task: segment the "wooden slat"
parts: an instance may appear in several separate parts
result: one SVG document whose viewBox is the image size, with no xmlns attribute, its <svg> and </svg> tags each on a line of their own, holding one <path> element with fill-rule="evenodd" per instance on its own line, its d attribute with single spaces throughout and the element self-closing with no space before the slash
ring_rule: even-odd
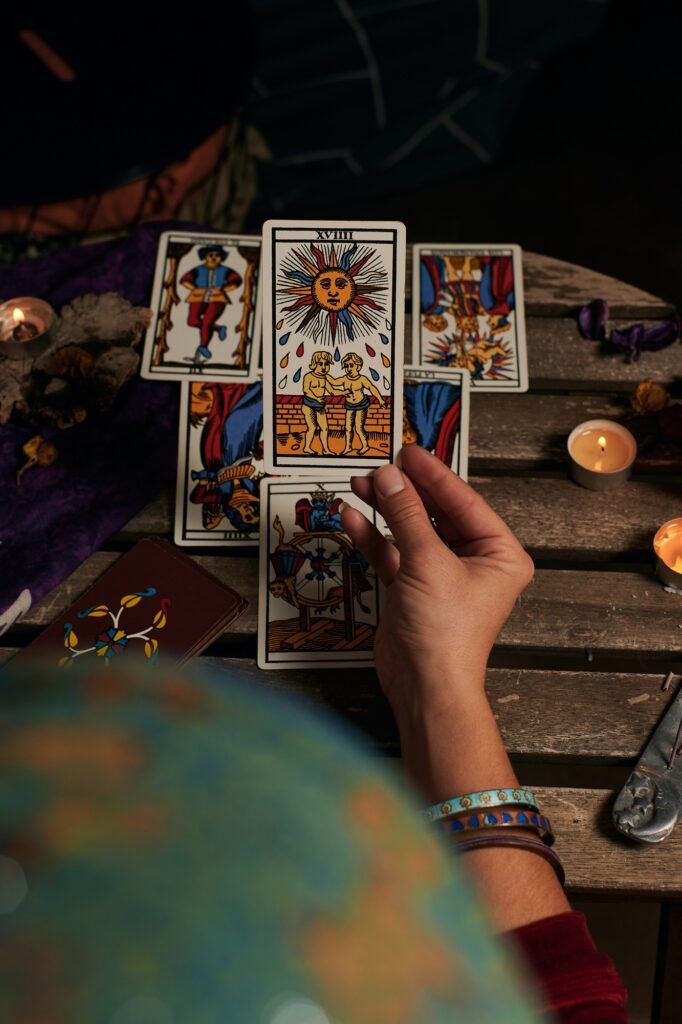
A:
<svg viewBox="0 0 682 1024">
<path fill-rule="evenodd" d="M 485 687 L 508 751 L 512 756 L 556 762 L 577 762 L 607 765 L 635 761 L 679 688 L 679 680 L 662 693 L 663 675 L 498 669 L 489 667 Z M 206 658 L 205 662 L 227 673 L 234 672 L 257 687 L 301 699 L 317 708 L 325 707 L 361 729 L 375 750 L 397 755 L 399 747 L 395 723 L 373 670 L 353 670 L 351 674 L 320 669 L 260 671 L 253 660 Z"/>
<path fill-rule="evenodd" d="M 597 297 L 609 301 L 612 316 L 655 318 L 670 315 L 673 307 L 665 301 L 624 282 L 590 269 L 548 256 L 525 251 L 523 255 L 524 287 L 526 316 L 561 316 Z M 412 286 L 412 250 L 408 245 L 407 258 L 406 293 L 410 298 Z"/>
<path fill-rule="evenodd" d="M 633 653 L 643 657 L 666 658 L 679 649 L 682 638 L 682 604 L 679 597 L 669 594 L 651 577 L 635 572 L 611 572 L 538 570 L 534 580 L 521 597 L 500 635 L 496 649 L 501 652 L 520 650 L 582 654 L 586 651 L 610 655 Z M 64 583 L 28 612 L 17 628 L 21 632 L 31 627 L 44 627 L 69 606 L 120 555 L 100 552 L 91 556 Z M 196 558 L 198 562 L 219 579 L 241 593 L 250 604 L 231 628 L 231 636 L 255 635 L 257 627 L 257 559 L 214 555 Z"/>
<path fill-rule="evenodd" d="M 651 539 L 661 523 L 680 514 L 682 510 L 682 487 L 634 481 L 616 491 L 600 494 L 577 486 L 569 480 L 543 477 L 475 477 L 469 477 L 472 484 L 511 527 L 524 545 L 536 558 L 577 559 L 594 561 L 637 560 L 651 562 Z M 144 536 L 171 536 L 173 509 L 170 493 L 154 500 L 116 536 L 117 544 L 128 546 Z"/>
<path fill-rule="evenodd" d="M 498 650 L 532 648 L 536 650 L 608 655 L 627 654 L 665 658 L 679 650 L 682 639 L 682 601 L 679 596 L 669 594 L 650 576 L 635 572 L 600 572 L 564 570 L 538 570 L 534 580 L 521 596 L 499 637 Z"/>
<path fill-rule="evenodd" d="M 603 417 L 621 421 L 629 409 L 623 401 L 598 395 L 537 395 L 531 394 L 501 395 L 473 394 L 471 401 L 470 434 L 470 474 L 484 474 L 490 471 L 565 469 L 569 466 L 566 446 L 568 435 L 575 426 L 588 419 Z M 635 464 L 636 473 L 682 472 L 682 446 L 657 446 L 650 450 L 642 446 Z M 634 433 L 640 428 L 636 418 L 627 423 Z"/>
<path fill-rule="evenodd" d="M 625 486 L 612 492 L 600 493 L 587 490 L 567 479 L 507 477 L 472 477 L 471 483 L 501 516 L 535 558 L 561 560 L 617 561 L 630 559 L 652 564 L 652 542 L 655 532 L 662 523 L 682 513 L 682 486 L 632 481 Z"/>
<path fill-rule="evenodd" d="M 556 837 L 556 850 L 565 865 L 568 892 L 597 896 L 614 896 L 623 895 L 660 900 L 682 900 L 682 828 L 677 828 L 668 839 L 659 845 L 636 844 L 619 835 L 611 823 L 611 809 L 615 794 L 608 790 L 534 787 L 543 811 L 550 817 Z"/>
<path fill-rule="evenodd" d="M 574 318 L 554 319 L 531 318 L 527 322 L 529 374 L 531 388 L 562 387 L 568 389 L 630 391 L 635 384 L 646 377 L 671 386 L 679 379 L 682 352 L 678 342 L 659 352 L 643 352 L 638 362 L 629 362 L 621 355 L 607 351 L 598 343 L 582 339 Z M 621 327 L 633 321 L 613 320 L 610 326 Z"/>
<path fill-rule="evenodd" d="M 601 766 L 632 763 L 637 759 L 680 685 L 678 677 L 666 693 L 661 690 L 663 674 L 524 670 L 488 668 L 486 690 L 508 752 L 515 757 L 556 763 L 588 763 Z M 396 725 L 373 669 L 332 672 L 322 669 L 260 671 L 253 659 L 204 657 L 200 663 L 227 675 L 237 676 L 255 687 L 306 702 L 315 710 L 324 709 L 340 716 L 363 733 L 373 751 L 394 756 L 400 753 Z M 14 648 L 0 649 L 0 664 L 18 651 Z"/>
<path fill-rule="evenodd" d="M 673 311 L 671 304 L 632 285 L 590 269 L 547 256 L 525 251 L 523 256 L 526 315 L 559 316 L 596 298 L 602 298 L 608 300 L 612 317 L 656 318 L 670 315 Z"/>
<path fill-rule="evenodd" d="M 527 316 L 526 323 L 530 389 L 550 389 L 629 392 L 641 380 L 647 377 L 678 390 L 682 353 L 678 342 L 659 352 L 643 352 L 638 362 L 627 362 L 623 355 L 609 351 L 599 343 L 585 340 L 579 333 L 575 319 L 571 315 L 556 319 Z M 412 360 L 411 333 L 412 316 L 407 314 L 405 328 L 406 365 Z M 610 324 L 618 328 L 631 324 L 633 320 L 614 319 Z M 655 321 L 638 320 L 646 325 Z"/>
</svg>

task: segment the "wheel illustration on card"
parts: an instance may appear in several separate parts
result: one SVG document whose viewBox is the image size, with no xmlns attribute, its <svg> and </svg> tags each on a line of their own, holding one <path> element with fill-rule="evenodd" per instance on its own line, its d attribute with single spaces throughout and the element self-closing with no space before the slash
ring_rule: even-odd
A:
<svg viewBox="0 0 682 1024">
<path fill-rule="evenodd" d="M 362 649 L 373 641 L 374 627 L 361 619 L 371 616 L 371 609 L 364 598 L 376 590 L 367 561 L 342 530 L 338 508 L 341 500 L 320 488 L 296 503 L 296 525 L 304 528 L 286 539 L 284 525 L 277 514 L 271 525 L 280 539 L 269 557 L 270 578 L 268 583 L 269 605 L 273 604 L 281 615 L 285 604 L 296 610 L 297 618 L 284 620 L 277 615 L 269 614 L 271 644 L 278 650 L 317 650 L 323 644 L 327 650 Z"/>
</svg>

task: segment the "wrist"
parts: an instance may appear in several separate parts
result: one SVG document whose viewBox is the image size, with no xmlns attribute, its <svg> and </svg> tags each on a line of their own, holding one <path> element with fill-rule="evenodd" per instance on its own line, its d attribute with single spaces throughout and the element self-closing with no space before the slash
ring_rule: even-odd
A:
<svg viewBox="0 0 682 1024">
<path fill-rule="evenodd" d="M 494 716 L 483 689 L 455 699 L 447 706 L 422 712 L 403 713 L 397 721 L 401 745 L 401 756 L 404 769 L 430 803 L 471 792 L 518 785 L 518 781 L 509 760 Z"/>
</svg>

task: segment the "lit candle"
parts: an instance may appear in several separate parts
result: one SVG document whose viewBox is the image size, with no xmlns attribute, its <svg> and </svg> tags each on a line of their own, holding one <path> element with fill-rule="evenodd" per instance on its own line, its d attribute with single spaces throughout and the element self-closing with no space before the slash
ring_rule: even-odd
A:
<svg viewBox="0 0 682 1024">
<path fill-rule="evenodd" d="M 22 297 L 9 300 L 0 304 L 0 352 L 11 358 L 25 359 L 34 357 L 50 345 L 50 332 L 55 320 L 55 312 L 49 304 L 38 298 Z"/>
<path fill-rule="evenodd" d="M 619 486 L 629 478 L 637 452 L 636 442 L 632 434 L 622 425 L 610 420 L 590 420 L 577 426 L 571 433 L 568 439 L 568 451 L 571 463 L 571 476 L 574 481 L 589 489 L 603 491 Z"/>
<path fill-rule="evenodd" d="M 661 581 L 682 591 L 682 518 L 677 518 L 668 521 L 659 528 L 654 537 L 653 546 L 656 557 L 656 575 Z"/>
<path fill-rule="evenodd" d="M 40 331 L 36 323 L 26 320 L 24 312 L 17 306 L 12 313 L 12 317 L 15 325 L 11 333 L 11 338 L 16 341 L 24 342 L 33 338 L 44 330 L 44 326 Z"/>
</svg>

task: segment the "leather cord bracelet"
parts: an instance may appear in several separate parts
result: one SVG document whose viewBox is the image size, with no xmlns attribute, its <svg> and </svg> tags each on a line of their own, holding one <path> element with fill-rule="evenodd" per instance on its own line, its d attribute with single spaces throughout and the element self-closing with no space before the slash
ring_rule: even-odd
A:
<svg viewBox="0 0 682 1024">
<path fill-rule="evenodd" d="M 528 809 L 519 809 L 504 805 L 494 810 L 454 816 L 446 819 L 442 819 L 435 823 L 436 830 L 445 834 L 454 833 L 463 838 L 474 831 L 513 827 L 535 831 L 544 844 L 550 847 L 554 842 L 554 837 L 549 819 L 542 815 Z"/>
<path fill-rule="evenodd" d="M 536 798 L 529 790 L 518 787 L 504 788 L 474 792 L 461 796 L 457 796 L 433 805 L 426 810 L 423 815 L 426 822 L 432 822 L 468 811 L 477 811 L 504 805 L 529 808 L 539 813 L 539 809 Z"/>
<path fill-rule="evenodd" d="M 565 875 L 562 863 L 557 854 L 539 839 L 533 839 L 515 835 L 503 835 L 493 833 L 452 842 L 453 847 L 458 853 L 483 848 L 497 848 L 503 847 L 523 849 L 537 854 L 551 864 L 561 885 L 565 884 Z"/>
</svg>

